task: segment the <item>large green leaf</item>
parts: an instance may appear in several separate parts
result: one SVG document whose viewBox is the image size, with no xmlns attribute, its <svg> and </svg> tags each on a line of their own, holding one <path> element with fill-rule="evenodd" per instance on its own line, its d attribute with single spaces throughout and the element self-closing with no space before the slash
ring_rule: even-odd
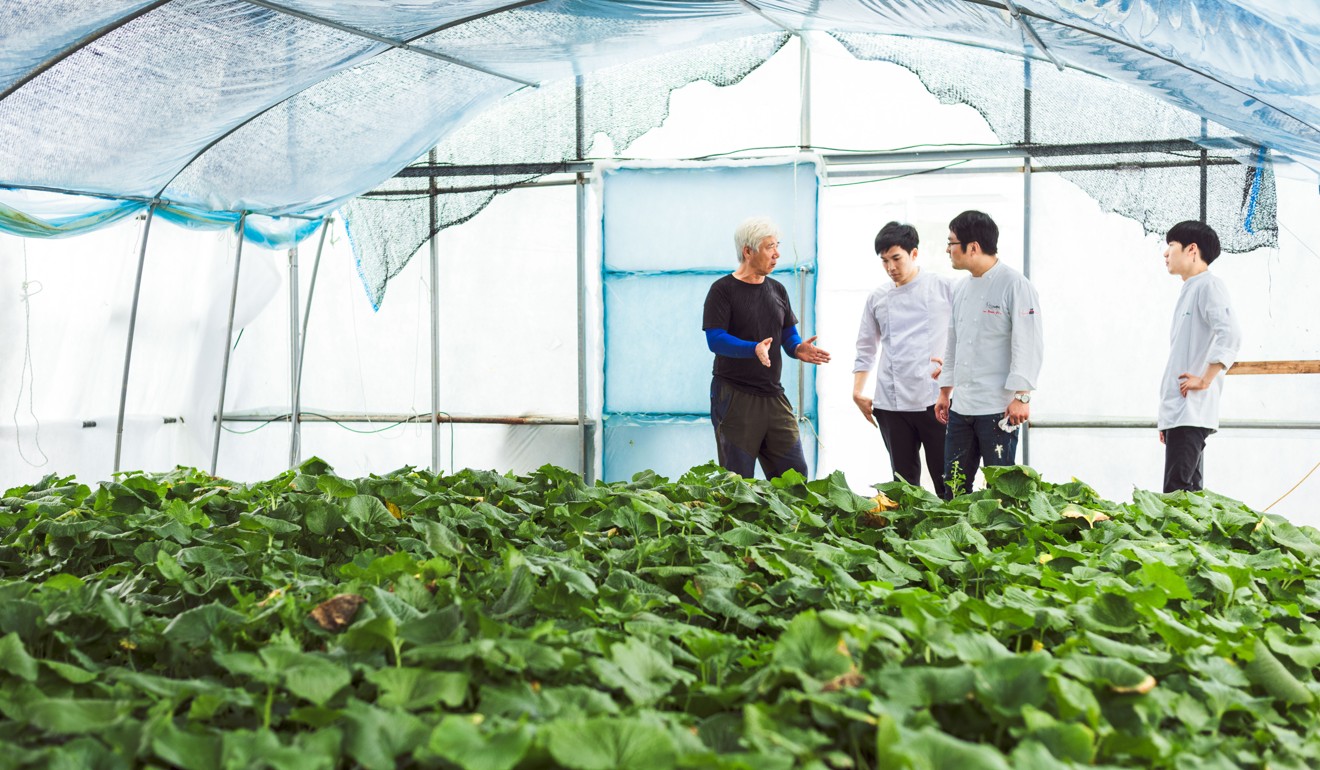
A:
<svg viewBox="0 0 1320 770">
<path fill-rule="evenodd" d="M 0 669 L 31 683 L 37 679 L 38 671 L 37 661 L 27 651 L 21 638 L 15 633 L 11 632 L 0 638 Z"/>
<path fill-rule="evenodd" d="M 1253 658 L 1247 665 L 1245 670 L 1249 679 L 1267 691 L 1271 696 L 1287 703 L 1310 704 L 1315 700 L 1315 695 L 1275 657 L 1266 644 L 1257 638 L 1253 645 Z"/>
<path fill-rule="evenodd" d="M 344 713 L 346 725 L 344 747 L 353 759 L 369 770 L 390 770 L 397 766 L 399 758 L 412 752 L 429 738 L 429 731 L 421 720 L 407 712 L 394 709 L 387 710 L 356 701 L 351 701 Z"/>
<path fill-rule="evenodd" d="M 590 661 L 590 666 L 606 687 L 621 689 L 634 703 L 641 706 L 653 704 L 680 683 L 692 681 L 695 677 L 691 674 L 675 668 L 667 651 L 634 636 L 624 641 L 610 645 L 609 658 L 595 658 Z"/>
<path fill-rule="evenodd" d="M 563 766 L 572 770 L 669 770 L 677 763 L 677 752 L 673 738 L 662 728 L 635 718 L 599 718 L 580 720 L 557 720 L 546 726 L 546 745 L 553 758 Z"/>
<path fill-rule="evenodd" d="M 189 770 L 219 770 L 223 741 L 222 737 L 216 733 L 187 731 L 177 728 L 172 721 L 166 720 L 154 730 L 151 740 L 151 748 L 157 757 L 170 765 Z"/>
<path fill-rule="evenodd" d="M 1009 766 L 1001 753 L 991 746 L 966 742 L 929 727 L 906 734 L 899 745 L 899 750 L 909 761 L 909 766 L 914 770 L 1009 770 Z"/>
<path fill-rule="evenodd" d="M 223 639 L 224 634 L 244 624 L 246 620 L 245 616 L 221 604 L 213 603 L 190 609 L 176 616 L 164 629 L 163 634 L 174 643 L 189 645 L 202 645 Z"/>
<path fill-rule="evenodd" d="M 127 718 L 131 711 L 131 704 L 108 700 L 69 698 L 48 698 L 26 703 L 27 719 L 38 728 L 57 734 L 93 734 L 106 729 Z"/>
<path fill-rule="evenodd" d="M 321 707 L 351 683 L 352 676 L 344 666 L 309 656 L 305 656 L 304 660 L 282 671 L 284 688 L 290 693 Z"/>
<path fill-rule="evenodd" d="M 522 724 L 491 730 L 483 730 L 478 724 L 480 717 L 476 719 L 454 715 L 446 715 L 430 734 L 428 746 L 432 752 L 466 770 L 512 770 L 527 754 L 532 744 L 533 733 L 529 725 Z"/>
<path fill-rule="evenodd" d="M 807 611 L 794 618 L 783 631 L 774 647 L 774 663 L 787 670 L 800 672 L 815 680 L 826 681 L 845 674 L 854 669 L 854 660 L 842 633 L 821 620 L 815 611 Z"/>
<path fill-rule="evenodd" d="M 379 669 L 371 672 L 365 677 L 381 691 L 375 703 L 382 708 L 400 708 L 412 711 L 433 708 L 441 704 L 450 708 L 457 708 L 467 699 L 469 675 L 462 672 L 438 671 L 407 667 Z"/>
<path fill-rule="evenodd" d="M 990 708 L 1007 718 L 1012 718 L 1026 708 L 1043 706 L 1050 695 L 1048 675 L 1055 667 L 1056 661 L 1049 655 L 1042 652 L 1001 658 L 981 664 L 976 669 L 976 689 L 978 697 Z"/>
<path fill-rule="evenodd" d="M 349 526 L 365 537 L 380 529 L 397 527 L 398 522 L 385 506 L 378 498 L 368 495 L 355 495 L 348 500 L 344 510 L 344 517 Z"/>
</svg>

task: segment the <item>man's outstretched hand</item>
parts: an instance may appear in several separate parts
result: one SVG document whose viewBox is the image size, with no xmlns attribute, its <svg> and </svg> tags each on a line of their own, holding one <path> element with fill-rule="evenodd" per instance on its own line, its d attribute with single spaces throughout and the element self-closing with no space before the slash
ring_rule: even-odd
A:
<svg viewBox="0 0 1320 770">
<path fill-rule="evenodd" d="M 769 352 L 770 348 L 773 343 L 773 338 L 766 338 L 756 345 L 755 354 L 759 361 L 766 367 L 771 367 L 771 362 Z"/>
<path fill-rule="evenodd" d="M 808 363 L 817 365 L 829 362 L 830 358 L 830 354 L 826 351 L 812 344 L 819 336 L 813 336 L 800 343 L 795 350 L 795 356 L 798 360 Z"/>
</svg>

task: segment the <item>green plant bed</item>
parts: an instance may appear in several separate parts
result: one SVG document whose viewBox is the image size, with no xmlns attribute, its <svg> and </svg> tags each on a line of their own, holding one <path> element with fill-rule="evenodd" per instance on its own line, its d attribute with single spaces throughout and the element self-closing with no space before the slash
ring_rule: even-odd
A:
<svg viewBox="0 0 1320 770">
<path fill-rule="evenodd" d="M 883 484 L 895 511 L 850 491 L 842 477 L 748 482 L 704 466 L 673 482 L 645 473 L 628 483 L 586 485 L 572 473 L 548 466 L 526 477 L 474 471 L 439 477 L 413 469 L 348 481 L 314 459 L 268 482 L 244 486 L 186 468 L 162 475 L 129 474 L 95 489 L 56 476 L 6 492 L 0 514 L 0 767 L 458 767 L 467 770 L 562 767 L 578 770 L 700 768 L 1059 768 L 1063 767 L 1300 768 L 1320 766 L 1315 669 L 1320 662 L 1320 534 L 1211 493 L 1162 496 L 1137 490 L 1130 505 L 1103 501 L 1084 483 L 1048 484 L 1029 468 L 988 469 L 988 488 L 946 503 L 911 485 Z"/>
</svg>

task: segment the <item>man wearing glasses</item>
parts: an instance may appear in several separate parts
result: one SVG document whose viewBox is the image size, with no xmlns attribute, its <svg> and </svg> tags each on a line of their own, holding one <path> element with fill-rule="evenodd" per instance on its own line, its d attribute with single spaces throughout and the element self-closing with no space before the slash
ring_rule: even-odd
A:
<svg viewBox="0 0 1320 770">
<path fill-rule="evenodd" d="M 1029 419 L 1031 392 L 1035 389 L 1043 359 L 1043 334 L 1038 294 L 1024 275 L 1000 261 L 997 255 L 998 227 L 987 214 L 974 210 L 961 213 L 950 222 L 947 248 L 953 268 L 970 272 L 970 278 L 956 286 L 943 370 L 939 379 L 940 393 L 935 405 L 936 418 L 946 424 L 944 479 L 956 494 L 970 492 L 978 466 L 1015 465 L 1019 427 Z"/>
</svg>

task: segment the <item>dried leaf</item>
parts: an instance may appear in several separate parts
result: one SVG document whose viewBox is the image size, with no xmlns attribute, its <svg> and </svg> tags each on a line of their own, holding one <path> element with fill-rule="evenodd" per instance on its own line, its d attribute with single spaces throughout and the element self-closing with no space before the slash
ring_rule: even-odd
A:
<svg viewBox="0 0 1320 770">
<path fill-rule="evenodd" d="M 890 523 L 888 519 L 884 516 L 874 512 L 864 512 L 859 517 L 859 523 L 863 526 L 871 528 L 880 528 L 887 527 Z"/>
<path fill-rule="evenodd" d="M 822 692 L 834 692 L 848 688 L 853 688 L 859 686 L 863 683 L 863 678 L 859 672 L 855 669 L 836 677 L 824 683 L 822 687 Z"/>
<path fill-rule="evenodd" d="M 1083 508 L 1073 504 L 1068 504 L 1061 513 L 1061 516 L 1065 518 L 1082 519 L 1087 522 L 1088 527 L 1093 527 L 1096 522 L 1103 521 L 1107 521 L 1111 518 L 1102 512 Z"/>
<path fill-rule="evenodd" d="M 870 513 L 899 509 L 899 505 L 882 493 L 879 493 L 871 499 L 875 506 Z"/>
<path fill-rule="evenodd" d="M 358 610 L 367 601 L 364 597 L 354 594 L 339 594 L 320 604 L 311 611 L 310 616 L 323 629 L 336 633 L 342 632 L 351 624 Z"/>
<path fill-rule="evenodd" d="M 1157 683 L 1156 679 L 1149 675 L 1136 685 L 1127 687 L 1115 685 L 1111 686 L 1111 690 L 1116 693 L 1125 694 L 1146 694 L 1153 690 Z"/>
</svg>

